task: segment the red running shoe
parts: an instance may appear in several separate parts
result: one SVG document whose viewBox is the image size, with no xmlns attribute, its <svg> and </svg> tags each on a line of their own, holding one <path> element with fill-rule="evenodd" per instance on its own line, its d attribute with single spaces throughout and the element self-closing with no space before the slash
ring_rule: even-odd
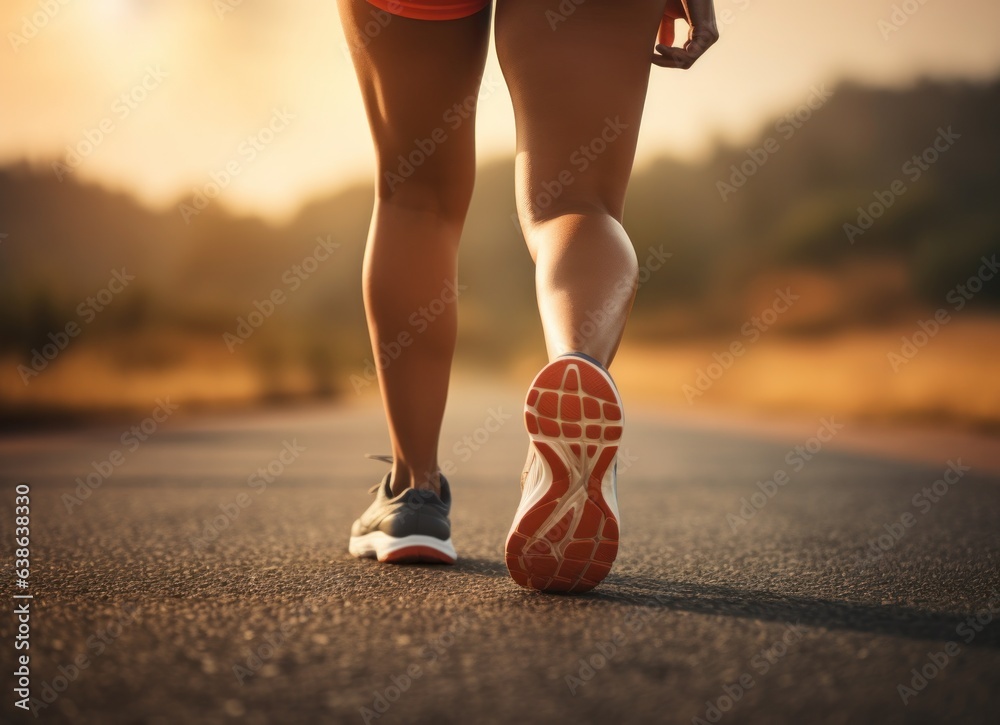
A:
<svg viewBox="0 0 1000 725">
<path fill-rule="evenodd" d="M 616 458 L 623 427 L 623 405 L 613 381 L 605 369 L 587 356 L 571 352 L 546 365 L 536 376 L 528 392 L 525 405 L 525 425 L 530 438 L 528 458 L 522 477 L 522 497 L 505 545 L 506 565 L 513 579 L 523 587 L 550 592 L 583 592 L 592 589 L 606 577 L 617 555 L 619 536 L 619 511 L 617 501 Z"/>
</svg>

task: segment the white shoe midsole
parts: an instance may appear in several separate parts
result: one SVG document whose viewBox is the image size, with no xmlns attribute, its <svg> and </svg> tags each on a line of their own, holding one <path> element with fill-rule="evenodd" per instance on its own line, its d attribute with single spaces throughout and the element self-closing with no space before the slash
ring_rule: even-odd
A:
<svg viewBox="0 0 1000 725">
<path fill-rule="evenodd" d="M 411 535 L 403 537 L 393 537 L 381 531 L 377 531 L 360 536 L 351 536 L 349 543 L 349 551 L 351 555 L 359 557 L 374 556 L 381 559 L 394 552 L 407 548 L 419 546 L 433 549 L 453 559 L 457 559 L 457 554 L 450 538 L 446 540 L 424 535 Z"/>
</svg>

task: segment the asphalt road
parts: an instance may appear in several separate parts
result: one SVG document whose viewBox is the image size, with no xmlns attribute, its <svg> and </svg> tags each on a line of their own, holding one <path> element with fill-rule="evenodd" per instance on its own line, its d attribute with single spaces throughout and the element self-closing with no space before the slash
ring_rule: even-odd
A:
<svg viewBox="0 0 1000 725">
<path fill-rule="evenodd" d="M 351 521 L 370 501 L 367 490 L 386 469 L 361 454 L 386 452 L 379 411 L 368 404 L 200 418 L 181 409 L 133 434 L 128 423 L 54 433 L 10 435 L 0 441 L 0 529 L 5 563 L 12 560 L 15 483 L 31 484 L 30 679 L 40 721 L 91 723 L 699 723 L 996 722 L 1000 693 L 1000 477 L 947 464 L 902 463 L 844 452 L 816 439 L 761 440 L 749 432 L 691 429 L 674 419 L 629 409 L 620 480 L 623 536 L 619 562 L 605 583 L 587 596 L 552 596 L 521 590 L 506 576 L 501 547 L 516 504 L 525 446 L 514 393 L 481 391 L 454 394 L 441 450 L 452 465 L 454 540 L 461 560 L 454 567 L 381 565 L 352 559 L 345 549 Z M 7 604 L 1 622 L 4 720 L 34 720 L 14 707 L 15 616 Z M 12 602 L 12 567 L 4 566 L 3 597 Z M 92 490 L 78 488 L 96 464 L 111 476 L 91 475 Z"/>
</svg>

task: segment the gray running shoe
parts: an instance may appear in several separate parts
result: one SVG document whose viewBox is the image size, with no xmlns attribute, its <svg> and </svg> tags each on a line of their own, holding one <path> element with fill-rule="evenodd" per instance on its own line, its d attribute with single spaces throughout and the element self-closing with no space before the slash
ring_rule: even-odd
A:
<svg viewBox="0 0 1000 725">
<path fill-rule="evenodd" d="M 391 471 L 369 492 L 376 494 L 375 500 L 352 526 L 349 548 L 350 553 L 356 557 L 375 558 L 381 562 L 404 563 L 438 563 L 453 564 L 457 557 L 450 535 L 449 515 L 451 503 L 450 487 L 444 476 L 440 476 L 441 496 L 427 490 L 408 489 L 398 496 L 393 496 L 390 486 Z"/>
</svg>

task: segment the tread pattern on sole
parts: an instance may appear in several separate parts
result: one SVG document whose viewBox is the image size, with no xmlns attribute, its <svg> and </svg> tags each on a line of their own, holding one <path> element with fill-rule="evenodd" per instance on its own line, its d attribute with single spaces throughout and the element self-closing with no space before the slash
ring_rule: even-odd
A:
<svg viewBox="0 0 1000 725">
<path fill-rule="evenodd" d="M 547 485 L 547 490 L 514 522 L 507 540 L 505 558 L 510 575 L 520 586 L 551 592 L 581 592 L 590 590 L 606 577 L 617 555 L 619 535 L 618 522 L 612 506 L 603 496 L 603 480 L 615 460 L 622 431 L 623 416 L 620 400 L 612 384 L 597 366 L 576 358 L 561 358 L 547 365 L 536 377 L 526 397 L 525 423 L 536 457 L 534 465 L 544 465 L 551 476 L 546 475 L 539 485 Z"/>
</svg>

